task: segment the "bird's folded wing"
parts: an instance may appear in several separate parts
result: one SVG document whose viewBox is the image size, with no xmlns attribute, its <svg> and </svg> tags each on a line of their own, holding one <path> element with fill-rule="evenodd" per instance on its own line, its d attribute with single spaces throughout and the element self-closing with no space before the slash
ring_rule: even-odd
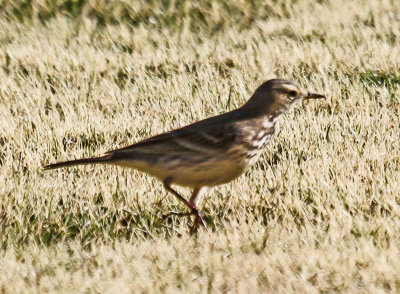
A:
<svg viewBox="0 0 400 294">
<path fill-rule="evenodd" d="M 208 126 L 205 128 L 199 128 L 187 127 L 175 130 L 152 137 L 132 145 L 119 149 L 107 152 L 108 153 L 131 153 L 154 154 L 177 154 L 200 153 L 209 153 L 224 152 L 230 148 L 235 141 L 236 135 L 233 125 L 217 125 L 215 126 Z"/>
</svg>

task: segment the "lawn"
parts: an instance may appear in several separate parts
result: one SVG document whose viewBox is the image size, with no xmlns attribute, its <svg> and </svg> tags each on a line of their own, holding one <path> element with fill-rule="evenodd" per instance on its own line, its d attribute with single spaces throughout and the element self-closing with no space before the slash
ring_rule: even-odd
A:
<svg viewBox="0 0 400 294">
<path fill-rule="evenodd" d="M 217 1 L 94 1 L 88 0 L 28 1 L 17 0 L 0 2 L 0 293 L 221 293 L 373 293 L 400 292 L 400 6 L 395 0 Z M 97 155 L 198 120 L 232 110 L 244 103 L 263 81 L 277 77 L 292 80 L 306 90 L 326 94 L 326 101 L 306 101 L 287 114 L 280 125 L 280 130 L 257 163 L 235 181 L 215 188 L 205 195 L 202 208 L 209 230 L 189 236 L 190 218 L 162 217 L 170 210 L 186 211 L 185 207 L 163 189 L 162 183 L 142 172 L 110 166 L 83 166 L 44 172 L 41 166 L 53 162 Z M 189 198 L 189 190 L 177 188 Z"/>
</svg>

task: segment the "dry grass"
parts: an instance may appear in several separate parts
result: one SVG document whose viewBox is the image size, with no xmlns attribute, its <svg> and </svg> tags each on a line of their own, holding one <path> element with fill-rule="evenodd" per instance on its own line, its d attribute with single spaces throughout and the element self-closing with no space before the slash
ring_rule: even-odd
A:
<svg viewBox="0 0 400 294">
<path fill-rule="evenodd" d="M 108 1 L 61 1 L 32 1 L 31 6 L 18 2 L 3 3 L 0 21 L 0 286 L 2 293 L 33 292 L 218 292 L 302 292 L 379 293 L 400 291 L 400 101 L 400 6 L 394 1 L 297 1 L 293 4 L 235 1 L 233 5 L 212 1 L 195 5 L 186 0 L 170 6 L 164 3 L 131 4 L 119 1 L 111 8 Z M 184 209 L 171 195 L 157 206 L 166 193 L 155 179 L 134 171 L 113 167 L 82 167 L 45 173 L 40 167 L 45 163 L 94 155 L 200 119 L 233 109 L 243 103 L 261 82 L 272 77 L 288 78 L 311 90 L 328 94 L 329 100 L 306 103 L 285 117 L 279 134 L 256 165 L 234 182 L 214 189 L 202 204 L 211 230 L 192 238 L 187 234 L 188 218 L 162 220 L 161 215 L 171 209 Z"/>
</svg>

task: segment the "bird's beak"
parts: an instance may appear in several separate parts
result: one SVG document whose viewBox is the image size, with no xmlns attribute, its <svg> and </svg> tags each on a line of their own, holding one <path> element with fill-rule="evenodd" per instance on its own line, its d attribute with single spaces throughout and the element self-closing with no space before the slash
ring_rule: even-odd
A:
<svg viewBox="0 0 400 294">
<path fill-rule="evenodd" d="M 307 94 L 302 97 L 305 99 L 315 99 L 326 98 L 326 96 L 321 94 L 319 94 L 308 92 Z"/>
</svg>

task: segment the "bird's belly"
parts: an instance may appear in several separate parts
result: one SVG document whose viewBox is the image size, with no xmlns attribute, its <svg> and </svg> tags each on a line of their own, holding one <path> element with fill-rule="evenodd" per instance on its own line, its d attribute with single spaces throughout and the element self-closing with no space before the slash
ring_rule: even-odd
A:
<svg viewBox="0 0 400 294">
<path fill-rule="evenodd" d="M 161 157 L 156 161 L 151 163 L 144 161 L 120 161 L 116 165 L 133 168 L 153 176 L 154 176 L 163 181 L 167 178 L 171 178 L 171 183 L 186 187 L 193 187 L 214 186 L 230 182 L 242 174 L 246 168 L 241 161 L 225 156 L 211 156 L 208 158 L 201 158 L 197 156 L 187 156 L 165 156 Z"/>
<path fill-rule="evenodd" d="M 199 187 L 206 186 L 210 187 L 226 183 L 231 181 L 240 176 L 244 170 L 244 168 L 238 164 L 226 161 L 216 161 L 215 164 L 209 163 L 205 163 L 191 167 L 190 166 L 170 171 L 170 175 L 173 183 L 183 186 L 195 187 Z"/>
</svg>

